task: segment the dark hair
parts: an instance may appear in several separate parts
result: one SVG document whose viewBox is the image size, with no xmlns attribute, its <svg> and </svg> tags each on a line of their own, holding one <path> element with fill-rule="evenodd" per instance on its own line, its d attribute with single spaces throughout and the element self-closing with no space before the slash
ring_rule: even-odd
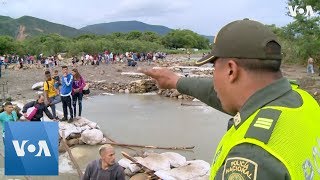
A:
<svg viewBox="0 0 320 180">
<path fill-rule="evenodd" d="M 54 70 L 54 73 L 58 73 L 59 71 L 58 70 Z"/>
<path fill-rule="evenodd" d="M 5 107 L 10 105 L 14 105 L 10 102 L 5 102 L 3 106 Z"/>
<path fill-rule="evenodd" d="M 71 70 L 74 72 L 75 72 L 74 79 L 79 80 L 81 76 L 77 69 L 75 68 Z"/>
<path fill-rule="evenodd" d="M 65 66 L 60 66 L 63 68 L 61 69 L 67 68 L 68 70 L 68 67 L 64 65 Z"/>
<path fill-rule="evenodd" d="M 242 67 L 246 70 L 251 71 L 256 71 L 273 72 L 280 72 L 281 60 L 270 60 L 252 59 L 234 59 L 237 64 Z"/>
<path fill-rule="evenodd" d="M 38 97 L 39 100 L 42 96 L 43 97 L 45 96 L 43 94 L 39 94 Z"/>
<path fill-rule="evenodd" d="M 45 71 L 45 75 L 47 75 L 51 74 L 50 71 L 46 70 L 48 71 Z"/>
</svg>

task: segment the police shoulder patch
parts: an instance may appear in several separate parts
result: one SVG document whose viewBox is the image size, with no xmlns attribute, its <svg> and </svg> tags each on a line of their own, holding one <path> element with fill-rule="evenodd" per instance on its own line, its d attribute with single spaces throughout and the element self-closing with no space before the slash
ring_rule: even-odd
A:
<svg viewBox="0 0 320 180">
<path fill-rule="evenodd" d="M 245 138 L 252 138 L 260 141 L 266 144 L 267 144 L 271 136 L 277 122 L 281 114 L 281 111 L 276 109 L 266 108 L 268 109 L 261 109 L 255 117 L 252 122 L 245 135 Z"/>
<path fill-rule="evenodd" d="M 222 179 L 227 180 L 256 180 L 257 176 L 257 174 L 258 164 L 252 160 L 241 157 L 234 157 L 230 158 L 227 158 L 225 164 L 224 163 L 224 168 L 222 176 Z"/>
</svg>

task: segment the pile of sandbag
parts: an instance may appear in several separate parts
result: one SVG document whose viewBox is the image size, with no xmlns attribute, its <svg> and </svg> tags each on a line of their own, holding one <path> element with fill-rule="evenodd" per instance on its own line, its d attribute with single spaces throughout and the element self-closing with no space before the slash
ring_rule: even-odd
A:
<svg viewBox="0 0 320 180">
<path fill-rule="evenodd" d="M 151 170 L 155 171 L 155 175 L 162 179 L 167 180 L 186 179 L 184 180 L 191 179 L 209 179 L 209 173 L 210 165 L 206 161 L 200 160 L 187 161 L 185 157 L 177 153 L 173 152 L 166 152 L 161 154 L 155 153 L 145 153 L 143 157 L 134 157 L 138 163 L 146 167 Z M 138 176 L 141 176 L 140 171 L 141 173 L 141 168 L 135 163 L 134 163 L 128 159 L 124 158 L 118 161 L 121 166 L 125 168 L 126 175 L 134 179 Z"/>
<path fill-rule="evenodd" d="M 68 145 L 70 146 L 85 144 L 92 145 L 101 144 L 105 144 L 107 141 L 99 127 L 96 123 L 87 119 L 83 117 L 79 118 L 80 119 L 75 120 L 71 123 L 69 123 L 65 121 L 59 121 L 59 125 L 60 143 L 63 132 Z M 18 109 L 19 107 L 18 112 L 22 113 L 21 111 L 22 107 L 23 109 L 24 103 L 20 102 L 13 102 L 13 103 Z M 60 144 L 59 149 L 60 153 L 66 151 L 61 142 Z M 63 113 L 59 111 L 57 111 L 57 115 L 61 117 Z M 44 116 L 44 121 L 51 121 L 53 120 L 49 120 L 47 116 Z M 25 121 L 25 119 L 22 115 L 21 119 Z"/>
<path fill-rule="evenodd" d="M 102 132 L 97 124 L 97 123 L 91 121 L 83 117 L 71 123 L 63 122 L 59 122 L 59 132 L 62 138 L 62 134 L 64 131 L 64 136 L 67 141 L 68 146 L 72 146 L 80 144 L 86 144 L 90 145 L 103 144 L 107 141 Z M 60 152 L 64 150 L 62 143 L 61 142 L 59 148 Z"/>
</svg>

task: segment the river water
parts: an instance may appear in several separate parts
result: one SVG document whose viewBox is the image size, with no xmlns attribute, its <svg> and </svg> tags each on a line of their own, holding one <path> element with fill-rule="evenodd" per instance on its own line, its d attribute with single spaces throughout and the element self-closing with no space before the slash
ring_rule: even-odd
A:
<svg viewBox="0 0 320 180">
<path fill-rule="evenodd" d="M 197 159 L 201 159 L 211 163 L 213 154 L 218 143 L 222 136 L 226 131 L 228 116 L 210 107 L 204 106 L 181 106 L 182 101 L 163 97 L 156 95 L 142 95 L 136 94 L 132 95 L 122 94 L 124 95 L 104 96 L 95 96 L 83 102 L 83 116 L 92 121 L 97 122 L 101 129 L 107 136 L 120 143 L 144 145 L 149 145 L 170 147 L 195 146 L 194 151 L 175 151 L 187 157 L 188 160 Z M 98 150 L 99 146 L 79 146 L 71 150 L 82 170 L 86 168 L 87 163 L 94 159 L 98 158 Z M 61 165 L 60 161 L 60 172 L 64 172 L 58 177 L 32 177 L 32 179 L 78 179 L 74 170 L 70 171 L 70 166 Z M 120 151 L 132 152 L 131 150 L 116 147 L 117 160 L 121 159 Z M 0 165 L 2 175 L 3 173 L 3 158 L 1 158 Z M 6 177 L 0 176 L 0 179 L 9 179 L 14 177 Z M 2 142 L 0 147 L 3 153 L 3 147 Z M 61 110 L 60 105 L 56 106 Z M 162 151 L 155 150 L 157 153 Z M 185 102 L 190 104 L 191 102 Z"/>
</svg>

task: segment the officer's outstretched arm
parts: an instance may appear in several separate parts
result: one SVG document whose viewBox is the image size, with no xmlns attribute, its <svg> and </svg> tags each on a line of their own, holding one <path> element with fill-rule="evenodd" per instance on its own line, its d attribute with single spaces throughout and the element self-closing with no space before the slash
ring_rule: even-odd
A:
<svg viewBox="0 0 320 180">
<path fill-rule="evenodd" d="M 260 147 L 252 144 L 240 144 L 231 149 L 225 161 L 224 165 L 221 166 L 216 175 L 215 179 L 219 180 L 223 179 L 227 180 L 228 179 L 241 179 L 250 180 L 248 179 L 255 180 L 253 179 L 262 180 L 289 180 L 290 176 L 286 168 L 283 163 L 282 163 L 277 159 L 269 153 Z"/>
</svg>

